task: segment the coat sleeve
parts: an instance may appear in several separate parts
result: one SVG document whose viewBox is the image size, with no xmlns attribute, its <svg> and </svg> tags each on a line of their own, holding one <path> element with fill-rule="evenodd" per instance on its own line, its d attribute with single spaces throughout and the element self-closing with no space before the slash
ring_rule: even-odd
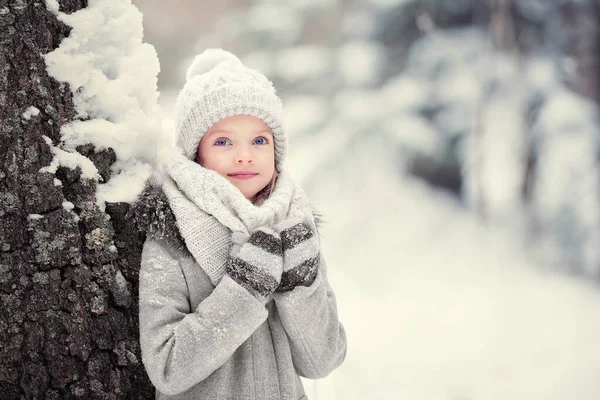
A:
<svg viewBox="0 0 600 400">
<path fill-rule="evenodd" d="M 209 296 L 202 301 L 195 310 L 190 309 L 189 293 L 185 277 L 177 260 L 163 243 L 155 239 L 148 239 L 143 247 L 139 284 L 139 296 L 140 340 L 143 362 L 151 381 L 160 392 L 170 395 L 181 393 L 203 380 L 228 360 L 239 346 L 266 320 L 268 312 L 261 302 L 227 276 L 222 279 Z"/>
<path fill-rule="evenodd" d="M 324 378 L 341 364 L 345 358 L 347 346 L 345 331 L 339 320 L 335 296 L 327 280 L 325 260 L 321 254 L 319 271 L 315 280 L 310 287 L 298 286 L 289 292 L 277 293 L 273 294 L 281 321 L 288 336 L 294 365 L 297 371 L 301 376 L 312 379 Z"/>
</svg>

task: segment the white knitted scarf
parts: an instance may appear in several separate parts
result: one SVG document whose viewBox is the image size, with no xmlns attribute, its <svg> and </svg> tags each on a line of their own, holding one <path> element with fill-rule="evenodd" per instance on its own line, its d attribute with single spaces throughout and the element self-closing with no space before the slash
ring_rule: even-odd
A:
<svg viewBox="0 0 600 400">
<path fill-rule="evenodd" d="M 185 156 L 182 150 L 176 147 L 172 153 L 166 168 L 167 175 L 163 182 L 163 190 L 176 219 L 178 227 L 188 249 L 196 261 L 204 270 L 215 285 L 220 281 L 224 274 L 232 240 L 232 234 L 247 238 L 256 228 L 263 226 L 273 227 L 278 223 L 289 218 L 302 220 L 316 232 L 315 221 L 306 195 L 291 179 L 284 171 L 280 173 L 274 190 L 264 202 L 257 206 L 243 196 L 241 192 L 226 179 L 214 171 L 205 168 Z"/>
</svg>

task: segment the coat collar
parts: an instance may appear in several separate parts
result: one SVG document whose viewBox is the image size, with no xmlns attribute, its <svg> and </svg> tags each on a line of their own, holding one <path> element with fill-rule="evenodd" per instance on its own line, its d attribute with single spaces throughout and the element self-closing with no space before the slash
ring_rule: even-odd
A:
<svg viewBox="0 0 600 400">
<path fill-rule="evenodd" d="M 182 237 L 177 226 L 175 216 L 169 204 L 168 200 L 159 183 L 149 180 L 135 202 L 132 205 L 126 216 L 127 221 L 133 224 L 137 232 L 146 237 L 151 237 L 162 241 L 166 243 L 175 250 L 189 254 Z"/>
</svg>

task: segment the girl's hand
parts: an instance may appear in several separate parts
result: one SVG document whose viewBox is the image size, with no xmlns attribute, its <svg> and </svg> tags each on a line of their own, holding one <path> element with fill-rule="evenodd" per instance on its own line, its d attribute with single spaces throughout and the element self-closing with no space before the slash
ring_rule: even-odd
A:
<svg viewBox="0 0 600 400">
<path fill-rule="evenodd" d="M 243 242 L 243 236 L 234 234 L 232 238 L 233 244 L 231 255 L 228 262 L 226 272 L 230 277 L 260 300 L 266 299 L 280 284 L 283 268 L 283 253 L 280 235 L 272 229 L 265 227 L 261 227 L 251 233 L 247 240 Z"/>
<path fill-rule="evenodd" d="M 289 219 L 277 225 L 276 229 L 280 234 L 283 252 L 283 271 L 280 284 L 276 290 L 278 292 L 290 291 L 297 286 L 310 286 L 313 282 L 317 274 L 320 257 L 320 249 L 318 239 L 315 233 L 304 223 L 300 220 L 296 219 Z"/>
</svg>

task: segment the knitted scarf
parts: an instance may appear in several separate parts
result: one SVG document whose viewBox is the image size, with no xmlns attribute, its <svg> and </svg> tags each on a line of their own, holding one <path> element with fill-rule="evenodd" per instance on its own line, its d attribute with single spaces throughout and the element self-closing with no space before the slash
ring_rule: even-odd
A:
<svg viewBox="0 0 600 400">
<path fill-rule="evenodd" d="M 264 202 L 257 206 L 243 196 L 241 192 L 226 179 L 214 171 L 205 168 L 185 156 L 182 150 L 176 147 L 172 153 L 166 168 L 167 176 L 163 181 L 162 187 L 176 219 L 177 225 L 188 249 L 196 261 L 204 270 L 215 285 L 220 281 L 224 274 L 232 243 L 244 241 L 257 227 L 266 226 L 273 228 L 277 224 L 289 218 L 299 219 L 305 222 L 316 233 L 315 223 L 306 194 L 291 179 L 285 171 L 280 173 L 274 190 Z"/>
</svg>

